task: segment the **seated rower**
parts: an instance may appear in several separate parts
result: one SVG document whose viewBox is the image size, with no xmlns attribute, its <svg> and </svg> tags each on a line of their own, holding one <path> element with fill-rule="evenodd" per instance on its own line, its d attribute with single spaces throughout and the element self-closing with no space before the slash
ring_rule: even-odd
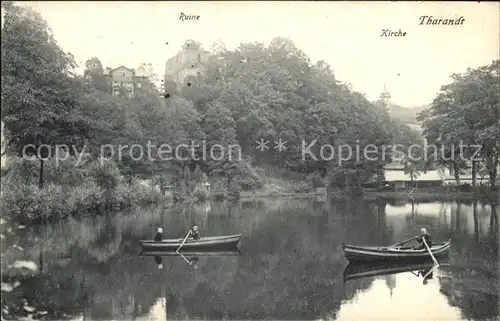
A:
<svg viewBox="0 0 500 321">
<path fill-rule="evenodd" d="M 156 236 L 155 234 L 154 241 L 157 242 L 161 242 L 163 239 L 162 228 L 158 228 L 157 231 Z"/>
<path fill-rule="evenodd" d="M 418 250 L 426 249 L 426 247 L 423 240 L 425 240 L 426 243 L 429 248 L 431 248 L 432 244 L 431 236 L 428 234 L 426 228 L 421 228 L 421 234 L 418 238 L 417 236 L 417 240 L 419 243 L 417 246 L 413 247 L 413 249 Z"/>
<path fill-rule="evenodd" d="M 190 236 L 195 240 L 199 240 L 201 238 L 198 228 L 196 224 L 193 224 L 193 225 L 190 231 Z"/>
</svg>

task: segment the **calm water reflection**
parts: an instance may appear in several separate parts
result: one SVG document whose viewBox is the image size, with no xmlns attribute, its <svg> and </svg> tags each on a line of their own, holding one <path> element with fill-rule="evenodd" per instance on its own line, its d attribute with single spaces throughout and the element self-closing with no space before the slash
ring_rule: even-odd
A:
<svg viewBox="0 0 500 321">
<path fill-rule="evenodd" d="M 72 220 L 51 226 L 27 230 L 19 241 L 25 252 L 10 250 L 4 254 L 4 259 L 11 260 L 18 258 L 34 260 L 42 265 L 42 274 L 24 283 L 9 295 L 26 298 L 36 306 L 47 310 L 51 319 L 68 318 L 86 320 L 262 319 L 301 320 L 495 320 L 499 317 L 498 298 L 498 208 L 487 204 L 427 203 L 402 203 L 370 202 L 358 200 L 334 200 L 323 202 L 308 200 L 267 200 L 241 202 L 233 205 L 213 203 L 180 207 L 154 208 L 82 221 Z M 421 278 L 409 272 L 389 275 L 365 277 L 344 282 L 344 270 L 347 264 L 342 253 L 342 242 L 357 244 L 392 244 L 417 233 L 425 225 L 436 240 L 453 239 L 449 261 L 424 285 Z M 242 256 L 199 257 L 196 270 L 181 257 L 164 256 L 161 261 L 162 269 L 158 268 L 159 260 L 151 256 L 139 256 L 139 240 L 153 237 L 156 227 L 161 226 L 169 237 L 183 237 L 192 222 L 198 223 L 204 235 L 244 234 L 240 245 Z"/>
</svg>

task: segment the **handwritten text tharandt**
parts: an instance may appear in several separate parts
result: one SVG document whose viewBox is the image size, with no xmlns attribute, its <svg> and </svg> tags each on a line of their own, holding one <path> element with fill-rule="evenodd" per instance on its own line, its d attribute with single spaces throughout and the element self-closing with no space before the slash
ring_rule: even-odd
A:
<svg viewBox="0 0 500 321">
<path fill-rule="evenodd" d="M 420 16 L 419 19 L 420 23 L 418 24 L 423 25 L 461 25 L 465 22 L 465 18 L 462 16 L 458 18 L 453 18 L 443 19 L 438 17 L 428 16 Z"/>
</svg>

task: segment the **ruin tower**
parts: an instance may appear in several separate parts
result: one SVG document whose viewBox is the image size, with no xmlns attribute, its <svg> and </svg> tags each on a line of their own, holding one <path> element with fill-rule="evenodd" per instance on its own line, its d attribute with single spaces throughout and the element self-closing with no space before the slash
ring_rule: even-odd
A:
<svg viewBox="0 0 500 321">
<path fill-rule="evenodd" d="M 194 82 L 198 76 L 204 73 L 208 65 L 210 53 L 202 48 L 199 43 L 193 40 L 187 40 L 176 55 L 167 60 L 165 70 L 165 77 L 164 82 L 165 88 L 165 92 L 170 92 L 175 89 L 179 90 L 189 82 Z"/>
</svg>

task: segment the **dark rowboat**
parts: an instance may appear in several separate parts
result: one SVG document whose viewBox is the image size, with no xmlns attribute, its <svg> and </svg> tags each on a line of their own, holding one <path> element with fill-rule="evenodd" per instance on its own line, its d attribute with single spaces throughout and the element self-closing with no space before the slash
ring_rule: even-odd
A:
<svg viewBox="0 0 500 321">
<path fill-rule="evenodd" d="M 415 250 L 410 247 L 379 247 L 357 246 L 343 244 L 344 257 L 351 262 L 370 261 L 401 261 L 430 260 L 431 258 L 427 249 L 419 250 Z M 436 258 L 448 255 L 451 244 L 451 239 L 450 241 L 444 242 L 434 243 L 430 249 L 435 258 Z"/>
<path fill-rule="evenodd" d="M 418 262 L 420 263 L 387 263 L 383 264 L 363 263 L 349 263 L 344 272 L 344 282 L 357 279 L 368 277 L 372 277 L 396 274 L 400 273 L 417 271 L 428 270 L 434 267 L 434 263 L 429 258 L 429 260 Z M 441 267 L 449 266 L 449 263 L 439 262 Z"/>
<path fill-rule="evenodd" d="M 209 250 L 217 251 L 224 250 L 236 250 L 242 234 L 238 235 L 207 237 L 203 237 L 198 240 L 189 239 L 182 245 L 181 251 L 194 250 L 208 251 Z M 144 250 L 158 250 L 169 251 L 171 250 L 176 251 L 185 239 L 168 239 L 158 242 L 151 240 L 142 240 L 140 242 Z"/>
</svg>

